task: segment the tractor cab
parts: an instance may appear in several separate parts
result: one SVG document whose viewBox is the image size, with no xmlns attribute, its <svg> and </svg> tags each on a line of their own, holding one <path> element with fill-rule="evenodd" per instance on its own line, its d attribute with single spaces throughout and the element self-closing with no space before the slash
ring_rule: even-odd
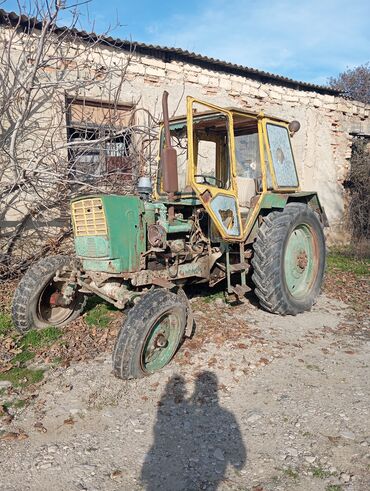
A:
<svg viewBox="0 0 370 491">
<path fill-rule="evenodd" d="M 166 121 L 162 128 L 160 139 L 161 164 L 159 168 L 155 193 L 157 200 L 166 199 L 166 191 L 163 179 L 163 173 L 177 174 L 177 184 L 171 190 L 174 200 L 197 199 L 206 209 L 221 237 L 226 240 L 243 240 L 248 235 L 253 221 L 253 209 L 266 193 L 282 193 L 297 192 L 300 188 L 290 141 L 290 137 L 299 129 L 299 122 L 289 122 L 235 108 L 225 109 L 187 97 L 187 116 L 174 119 L 168 122 L 170 141 L 166 140 Z M 163 151 L 170 146 L 176 154 L 176 168 L 166 169 L 163 160 Z"/>
</svg>

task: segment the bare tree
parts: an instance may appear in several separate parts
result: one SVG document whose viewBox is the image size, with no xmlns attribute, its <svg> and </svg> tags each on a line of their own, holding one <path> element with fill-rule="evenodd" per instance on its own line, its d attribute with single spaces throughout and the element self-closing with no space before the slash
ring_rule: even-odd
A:
<svg viewBox="0 0 370 491">
<path fill-rule="evenodd" d="M 79 14 L 78 5 L 68 8 L 63 1 L 34 3 L 36 17 L 21 11 L 15 16 L 1 12 L 0 39 L 0 81 L 2 89 L 0 99 L 0 280 L 16 274 L 28 267 L 31 262 L 49 251 L 54 251 L 70 233 L 67 217 L 69 199 L 76 193 L 126 192 L 131 190 L 148 157 L 147 148 L 155 134 L 153 128 L 156 122 L 149 116 L 145 125 L 135 125 L 137 107 L 122 107 L 120 103 L 123 85 L 133 52 L 118 51 L 106 32 L 102 35 L 88 34 L 75 29 Z M 67 11 L 71 20 L 68 27 L 58 27 L 58 19 Z"/>
<path fill-rule="evenodd" d="M 368 104 L 370 103 L 370 66 L 368 62 L 363 65 L 361 65 L 352 69 L 348 69 L 340 74 L 336 77 L 331 77 L 329 80 L 329 86 L 342 92 L 343 95 Z"/>
<path fill-rule="evenodd" d="M 370 145 L 368 140 L 363 137 L 357 137 L 353 139 L 352 148 L 351 167 L 348 179 L 343 183 L 348 192 L 349 201 L 348 212 L 349 224 L 352 235 L 352 241 L 358 254 L 369 253 L 370 247 L 370 197 L 369 193 L 370 183 Z"/>
</svg>

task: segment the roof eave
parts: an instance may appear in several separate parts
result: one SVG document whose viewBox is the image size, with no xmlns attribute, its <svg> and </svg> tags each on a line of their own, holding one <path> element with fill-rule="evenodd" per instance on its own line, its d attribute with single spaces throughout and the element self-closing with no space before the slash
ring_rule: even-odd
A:
<svg viewBox="0 0 370 491">
<path fill-rule="evenodd" d="M 68 32 L 82 39 L 87 42 L 98 42 L 104 45 L 153 57 L 166 62 L 177 61 L 184 62 L 215 71 L 233 74 L 260 81 L 259 82 L 288 87 L 297 90 L 307 91 L 330 95 L 341 96 L 340 91 L 328 87 L 295 80 L 285 77 L 260 70 L 204 56 L 177 48 L 157 46 L 115 38 L 108 36 L 100 36 L 94 32 L 90 33 L 65 26 L 60 26 L 55 31 L 61 33 Z M 30 30 L 35 29 L 39 30 L 43 27 L 41 21 L 35 18 L 30 18 L 24 15 L 19 16 L 16 12 L 10 12 L 0 9 L 0 24 L 17 26 L 25 28 Z"/>
</svg>

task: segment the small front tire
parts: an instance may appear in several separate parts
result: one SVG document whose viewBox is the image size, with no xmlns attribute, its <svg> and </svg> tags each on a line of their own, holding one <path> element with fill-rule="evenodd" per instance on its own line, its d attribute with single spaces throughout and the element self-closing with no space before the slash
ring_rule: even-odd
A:
<svg viewBox="0 0 370 491">
<path fill-rule="evenodd" d="M 43 328 L 49 326 L 61 327 L 75 320 L 82 312 L 86 303 L 86 296 L 78 291 L 75 294 L 70 304 L 66 306 L 51 306 L 50 299 L 53 293 L 60 291 L 63 283 L 54 281 L 55 273 L 64 267 L 69 268 L 73 267 L 73 258 L 63 255 L 44 257 L 30 267 L 19 283 L 13 299 L 12 313 L 13 323 L 16 328 L 22 333 L 34 328 Z"/>
<path fill-rule="evenodd" d="M 186 324 L 186 304 L 175 294 L 163 289 L 154 289 L 145 294 L 135 306 L 130 310 L 117 338 L 113 353 L 113 370 L 115 375 L 122 379 L 140 378 L 159 370 L 169 363 L 175 354 L 184 336 Z"/>
</svg>

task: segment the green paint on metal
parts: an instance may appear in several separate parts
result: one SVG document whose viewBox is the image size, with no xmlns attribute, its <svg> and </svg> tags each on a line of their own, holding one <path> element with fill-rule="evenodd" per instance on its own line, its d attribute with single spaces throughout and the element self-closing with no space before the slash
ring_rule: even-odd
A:
<svg viewBox="0 0 370 491">
<path fill-rule="evenodd" d="M 315 258 L 314 249 L 315 251 L 314 237 L 309 226 L 305 224 L 299 224 L 292 232 L 285 247 L 284 256 L 284 272 L 286 285 L 291 295 L 296 298 L 303 298 L 308 294 L 314 281 L 317 269 L 317 258 Z"/>
<path fill-rule="evenodd" d="M 80 237 L 75 239 L 84 239 L 75 241 L 76 252 L 77 256 L 90 259 L 84 260 L 84 267 L 89 270 L 114 273 L 129 272 L 139 271 L 141 253 L 146 252 L 146 230 L 145 213 L 143 201 L 139 197 L 135 196 L 100 195 L 104 209 L 107 223 L 108 236 L 96 236 Z M 101 257 L 104 249 L 106 254 L 100 262 L 95 259 Z M 88 197 L 81 197 L 78 199 L 83 199 Z"/>
<path fill-rule="evenodd" d="M 279 193 L 269 192 L 264 195 L 260 207 L 263 208 L 284 208 L 288 202 L 295 201 L 308 203 L 312 208 L 317 209 L 321 211 L 322 207 L 321 206 L 316 192 L 306 192 L 284 193 Z"/>
<path fill-rule="evenodd" d="M 147 225 L 155 224 L 156 218 L 156 209 L 157 207 L 155 202 L 145 201 L 144 200 L 145 216 L 144 214 L 145 221 Z"/>
<path fill-rule="evenodd" d="M 174 130 L 182 129 L 187 126 L 187 121 L 186 120 L 179 122 L 175 123 L 171 123 L 170 125 L 170 129 L 171 131 Z"/>
<path fill-rule="evenodd" d="M 174 311 L 172 312 L 168 312 L 161 316 L 155 323 L 148 337 L 142 352 L 142 364 L 145 371 L 150 372 L 154 372 L 164 367 L 172 358 L 175 353 L 181 338 L 181 321 L 179 313 Z"/>
<path fill-rule="evenodd" d="M 158 223 L 169 233 L 190 232 L 193 225 L 192 221 L 177 219 L 174 220 L 173 223 L 169 224 L 167 214 L 167 206 L 161 202 L 157 202 L 157 206 L 159 214 L 159 218 Z"/>
<path fill-rule="evenodd" d="M 262 200 L 260 207 L 263 208 L 284 208 L 288 199 L 289 195 L 284 194 L 272 193 L 269 193 L 265 194 Z"/>
<path fill-rule="evenodd" d="M 80 257 L 101 257 L 103 258 L 109 256 L 110 247 L 108 237 L 106 236 L 79 236 L 75 238 L 75 247 Z"/>
<path fill-rule="evenodd" d="M 125 272 L 126 262 L 124 258 L 110 259 L 93 259 L 89 258 L 89 259 L 84 258 L 82 261 L 83 268 L 85 271 L 89 271 L 104 272 L 116 274 L 116 273 Z"/>
<path fill-rule="evenodd" d="M 169 233 L 190 232 L 192 228 L 193 224 L 191 222 L 174 220 L 173 224 L 165 223 L 164 227 L 168 233 Z"/>
</svg>

